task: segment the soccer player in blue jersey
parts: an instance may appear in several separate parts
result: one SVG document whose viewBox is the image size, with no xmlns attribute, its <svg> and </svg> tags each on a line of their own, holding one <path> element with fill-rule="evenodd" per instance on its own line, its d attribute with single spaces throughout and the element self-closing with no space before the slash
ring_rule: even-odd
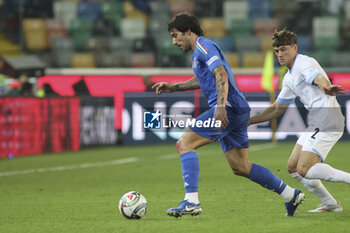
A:
<svg viewBox="0 0 350 233">
<path fill-rule="evenodd" d="M 259 184 L 264 187 L 281 195 L 285 202 L 285 206 L 287 210 L 286 216 L 294 216 L 297 208 L 305 198 L 303 193 L 297 189 L 293 189 L 276 176 L 268 169 L 260 165 L 248 161 L 248 138 L 247 131 L 250 115 L 250 108 L 244 97 L 236 85 L 234 79 L 232 72 L 222 51 L 214 42 L 202 36 L 203 32 L 196 17 L 186 13 L 180 13 L 168 22 L 168 29 L 171 36 L 173 44 L 179 47 L 185 52 L 192 51 L 192 66 L 195 76 L 188 81 L 174 84 L 163 82 L 156 83 L 153 87 L 157 94 L 179 91 L 192 90 L 201 88 L 207 98 L 210 109 L 198 116 L 195 121 L 203 121 L 214 118 L 221 121 L 221 127 L 208 127 L 208 128 L 192 126 L 188 127 L 176 144 L 176 147 L 179 153 L 182 166 L 184 184 L 186 192 L 184 199 L 176 208 L 167 209 L 167 214 L 171 216 L 178 217 L 184 215 L 197 215 L 201 213 L 202 209 L 198 198 L 199 162 L 196 151 L 198 147 L 208 144 L 216 140 L 220 140 L 222 149 L 231 168 L 234 174 L 245 177 Z"/>
</svg>

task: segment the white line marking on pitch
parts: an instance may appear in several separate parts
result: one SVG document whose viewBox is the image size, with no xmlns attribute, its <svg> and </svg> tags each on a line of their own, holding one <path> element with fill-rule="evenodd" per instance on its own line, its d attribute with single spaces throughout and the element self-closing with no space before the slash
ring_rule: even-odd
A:
<svg viewBox="0 0 350 233">
<path fill-rule="evenodd" d="M 25 170 L 21 170 L 8 172 L 4 172 L 0 173 L 0 177 L 3 176 L 9 176 L 23 174 L 39 173 L 48 172 L 58 171 L 71 170 L 87 168 L 108 166 L 117 165 L 135 162 L 138 161 L 138 158 L 133 157 L 129 158 L 104 162 L 88 163 L 80 164 L 76 165 L 60 166 L 56 167 L 42 168 Z"/>
<path fill-rule="evenodd" d="M 138 158 L 132 157 L 131 158 L 102 162 L 91 163 L 87 163 L 75 165 L 59 166 L 58 167 L 44 168 L 33 169 L 13 171 L 7 172 L 2 172 L 0 173 L 0 177 L 24 174 L 40 173 L 49 172 L 69 170 L 81 169 L 85 168 L 100 167 L 116 165 L 135 162 L 138 161 Z M 250 152 L 257 151 L 258 151 L 275 147 L 275 145 L 271 143 L 266 143 L 268 144 L 261 144 L 252 146 L 249 148 Z M 171 154 L 164 155 L 160 157 L 159 158 L 159 159 L 166 160 L 179 158 L 179 156 L 176 152 Z M 201 150 L 200 155 L 205 155 L 218 153 L 220 152 L 208 151 L 202 151 Z"/>
<path fill-rule="evenodd" d="M 261 144 L 255 145 L 250 147 L 249 150 L 250 152 L 263 150 L 271 148 L 276 147 L 276 145 L 272 143 L 267 143 L 265 144 Z"/>
<path fill-rule="evenodd" d="M 275 147 L 276 145 L 272 143 L 266 143 L 264 144 L 260 144 L 249 147 L 249 150 L 250 152 L 259 151 Z M 179 154 L 175 153 L 171 153 L 173 154 L 168 154 L 160 156 L 159 159 L 163 160 L 167 160 L 179 158 Z M 205 151 L 200 151 L 198 154 L 200 155 L 198 156 L 205 155 L 219 153 L 221 153 L 221 151 L 216 151 L 209 150 Z"/>
<path fill-rule="evenodd" d="M 179 154 L 177 153 L 173 153 L 171 154 L 163 155 L 159 157 L 159 159 L 164 160 L 172 159 L 179 158 Z"/>
</svg>

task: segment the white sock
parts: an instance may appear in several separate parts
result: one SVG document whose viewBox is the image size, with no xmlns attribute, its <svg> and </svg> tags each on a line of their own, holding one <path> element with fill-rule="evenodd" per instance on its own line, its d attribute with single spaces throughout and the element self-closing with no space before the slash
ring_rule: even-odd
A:
<svg viewBox="0 0 350 233">
<path fill-rule="evenodd" d="M 280 194 L 282 198 L 283 198 L 285 202 L 287 202 L 291 201 L 294 195 L 294 190 L 296 190 L 290 187 L 291 186 L 286 185 L 285 189 L 283 190 L 281 194 Z"/>
<path fill-rule="evenodd" d="M 315 195 L 321 200 L 323 204 L 328 205 L 337 205 L 337 201 L 334 198 L 328 191 L 321 182 L 320 180 L 315 179 L 311 180 L 304 178 L 297 173 L 292 173 L 291 176 L 296 179 L 303 184 L 304 187 L 309 191 Z"/>
<path fill-rule="evenodd" d="M 350 184 L 350 173 L 345 172 L 334 168 L 327 164 L 323 163 L 317 163 L 311 167 L 307 173 L 305 177 L 305 178 L 310 179 L 320 179 L 333 182 L 344 182 Z"/>
<path fill-rule="evenodd" d="M 195 204 L 199 204 L 198 192 L 193 192 L 191 193 L 186 193 L 185 196 L 184 200 L 188 200 L 187 201 Z"/>
</svg>

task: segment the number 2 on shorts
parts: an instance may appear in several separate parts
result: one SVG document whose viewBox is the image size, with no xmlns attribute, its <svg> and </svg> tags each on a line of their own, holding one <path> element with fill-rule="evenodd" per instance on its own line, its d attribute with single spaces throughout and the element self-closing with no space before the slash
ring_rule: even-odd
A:
<svg viewBox="0 0 350 233">
<path fill-rule="evenodd" d="M 313 139 L 315 139 L 316 134 L 321 130 L 319 128 L 315 128 L 315 133 L 310 137 Z"/>
</svg>

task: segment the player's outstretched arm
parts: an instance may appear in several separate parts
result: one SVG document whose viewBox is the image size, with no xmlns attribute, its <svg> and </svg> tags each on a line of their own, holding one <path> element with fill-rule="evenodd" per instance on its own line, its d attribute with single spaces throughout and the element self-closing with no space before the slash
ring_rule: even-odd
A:
<svg viewBox="0 0 350 233">
<path fill-rule="evenodd" d="M 194 77 L 189 80 L 185 82 L 177 83 L 175 85 L 175 89 L 176 91 L 180 91 L 193 90 L 200 89 L 200 86 L 198 82 L 196 77 Z"/>
<path fill-rule="evenodd" d="M 176 91 L 174 86 L 176 85 L 174 84 L 173 84 L 166 82 L 158 82 L 160 83 L 155 83 L 152 87 L 152 89 L 155 89 L 157 95 L 160 95 L 162 93 L 170 93 Z"/>
<path fill-rule="evenodd" d="M 153 85 L 152 88 L 156 90 L 156 94 L 159 95 L 162 93 L 169 93 L 173 92 L 178 91 L 195 90 L 200 88 L 200 86 L 195 76 L 193 78 L 185 82 L 184 82 L 173 84 L 166 82 L 160 82 Z"/>
<path fill-rule="evenodd" d="M 344 89 L 341 87 L 337 85 L 331 85 L 331 83 L 321 75 L 317 75 L 314 80 L 313 83 L 319 86 L 320 89 L 324 91 L 325 94 L 329 95 L 334 96 L 338 94 L 344 94 Z"/>
<path fill-rule="evenodd" d="M 278 117 L 279 116 L 287 110 L 288 104 L 281 104 L 277 102 L 275 102 L 262 112 L 257 115 L 250 118 L 249 125 L 255 124 L 271 120 Z"/>
</svg>

